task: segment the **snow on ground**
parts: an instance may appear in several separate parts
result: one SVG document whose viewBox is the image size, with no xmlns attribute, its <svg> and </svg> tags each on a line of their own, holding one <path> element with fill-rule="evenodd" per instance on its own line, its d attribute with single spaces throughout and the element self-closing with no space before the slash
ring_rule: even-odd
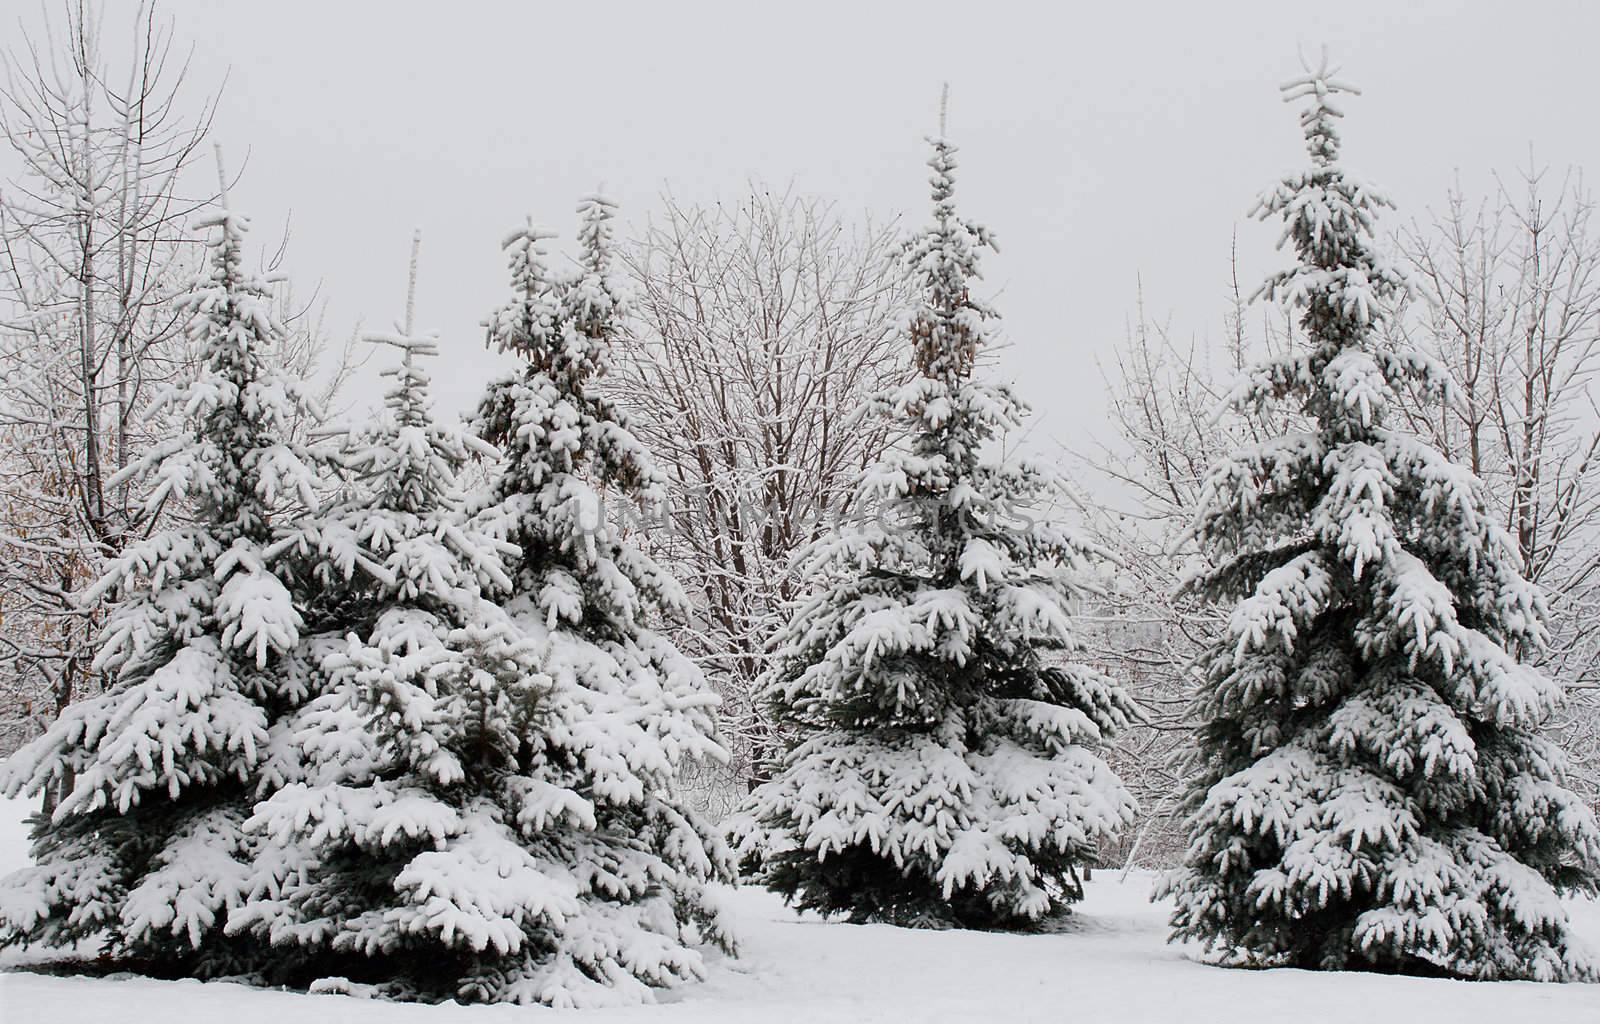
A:
<svg viewBox="0 0 1600 1024">
<path fill-rule="evenodd" d="M 583 1024 L 638 1022 L 713 1024 L 776 1022 L 784 1024 L 1074 1021 L 1123 1024 L 1261 1021 L 1462 1024 L 1478 1021 L 1595 1024 L 1600 1020 L 1600 986 L 1454 982 L 1348 973 L 1225 970 L 1197 964 L 1164 943 L 1164 909 L 1146 902 L 1151 875 L 1136 872 L 1123 883 L 1114 872 L 1098 872 L 1070 928 L 1061 934 L 1025 935 L 908 931 L 880 925 L 854 926 L 798 918 L 768 893 L 749 889 L 728 892 L 744 944 L 740 959 L 718 959 L 708 983 L 664 994 L 662 1005 L 611 1011 L 574 1011 L 560 1015 Z M 224 1021 L 228 1024 L 280 1024 L 285 1020 L 336 1024 L 487 1024 L 555 1015 L 525 1008 L 408 1005 L 253 989 L 235 984 L 53 977 L 14 970 L 0 974 L 0 1020 L 8 1024 L 139 1024 L 143 1022 Z M 25 863 L 24 803 L 0 801 L 0 873 Z M 1600 946 L 1600 906 L 1587 903 L 1573 907 L 1589 940 Z"/>
</svg>

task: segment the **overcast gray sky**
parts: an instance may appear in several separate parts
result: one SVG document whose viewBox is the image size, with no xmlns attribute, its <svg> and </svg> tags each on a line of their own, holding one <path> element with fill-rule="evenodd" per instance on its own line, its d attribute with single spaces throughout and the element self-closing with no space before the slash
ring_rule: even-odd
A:
<svg viewBox="0 0 1600 1024">
<path fill-rule="evenodd" d="M 1034 440 L 1074 442 L 1105 429 L 1098 360 L 1122 337 L 1141 274 L 1149 307 L 1183 333 L 1221 334 L 1231 232 L 1238 228 L 1242 270 L 1250 287 L 1274 261 L 1275 228 L 1245 221 L 1255 193 L 1302 160 L 1295 112 L 1279 101 L 1276 84 L 1297 72 L 1296 46 L 1326 45 L 1365 95 L 1347 103 L 1346 163 L 1386 188 L 1402 209 L 1389 224 L 1438 205 L 1458 168 L 1470 189 L 1487 188 L 1489 171 L 1526 165 L 1531 144 L 1542 164 L 1600 166 L 1594 118 L 1597 5 L 1582 3 L 1180 3 L 1158 4 L 871 3 L 333 2 L 326 0 L 169 2 L 163 6 L 197 50 L 190 85 L 199 92 L 228 77 L 216 131 L 234 164 L 249 162 L 233 201 L 266 228 L 294 212 L 290 270 L 302 291 L 320 282 L 339 334 L 359 317 L 385 328 L 401 313 L 411 229 L 425 230 L 418 324 L 443 332 L 446 358 L 436 377 L 443 407 L 454 413 L 469 406 L 491 367 L 477 323 L 506 293 L 498 240 L 527 213 L 570 236 L 577 197 L 601 184 L 640 223 L 665 185 L 691 201 L 734 195 L 749 175 L 827 195 L 848 208 L 926 217 L 925 135 L 933 128 L 939 82 L 952 84 L 950 135 L 962 147 L 959 198 L 965 213 L 996 230 L 1003 250 L 986 264 L 1010 345 L 997 365 L 1042 415 Z M 108 28 L 120 28 L 132 4 L 112 3 Z"/>
</svg>

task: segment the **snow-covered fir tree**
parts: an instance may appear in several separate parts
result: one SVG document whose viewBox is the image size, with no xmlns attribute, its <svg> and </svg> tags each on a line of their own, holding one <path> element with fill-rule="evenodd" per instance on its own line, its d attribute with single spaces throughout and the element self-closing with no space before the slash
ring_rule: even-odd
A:
<svg viewBox="0 0 1600 1024">
<path fill-rule="evenodd" d="M 317 589 L 313 607 L 327 632 L 308 643 L 308 665 L 322 692 L 295 716 L 293 739 L 303 763 L 284 763 L 285 783 L 245 824 L 258 839 L 245 902 L 230 918 L 228 931 L 253 935 L 276 947 L 275 977 L 329 991 L 365 989 L 400 998 L 504 998 L 499 982 L 506 956 L 521 956 L 534 941 L 525 934 L 559 922 L 572 900 L 562 877 L 525 838 L 543 827 L 530 797 L 563 798 L 516 775 L 517 748 L 540 729 L 549 682 L 540 675 L 532 646 L 482 592 L 510 584 L 501 561 L 516 550 L 464 524 L 457 474 L 470 458 L 497 454 L 477 437 L 431 420 L 428 377 L 416 357 L 437 354 L 436 339 L 411 335 L 409 319 L 399 334 L 369 334 L 366 340 L 400 350 L 383 414 L 336 442 L 348 493 L 319 515 L 305 517 L 277 544 L 311 568 Z"/>
<path fill-rule="evenodd" d="M 1325 63 L 1284 87 L 1286 99 L 1307 101 L 1301 119 L 1311 163 L 1265 194 L 1256 209 L 1262 218 L 1281 217 L 1299 262 L 1269 278 L 1262 294 L 1301 311 L 1305 342 L 1298 350 L 1252 368 L 1234 395 L 1240 404 L 1286 401 L 1312 419 L 1314 427 L 1241 450 L 1214 467 L 1204 485 L 1194 528 L 1213 565 L 1186 584 L 1213 601 L 1234 604 L 1225 631 L 1202 658 L 1199 743 L 1205 765 L 1189 796 L 1191 840 L 1184 868 L 1167 879 L 1175 938 L 1198 940 L 1217 957 L 1257 964 L 1544 980 L 1594 977 L 1597 961 L 1571 934 L 1560 893 L 1594 891 L 1600 864 L 1600 836 L 1592 811 L 1564 787 L 1561 754 L 1535 731 L 1561 697 L 1556 686 L 1518 658 L 1543 641 L 1543 601 L 1517 571 L 1513 547 L 1486 507 L 1478 480 L 1437 451 L 1385 423 L 1399 388 L 1439 388 L 1442 372 L 1417 353 L 1394 347 L 1377 326 L 1406 281 L 1373 243 L 1373 222 L 1388 200 L 1340 167 L 1337 95 L 1346 91 Z"/>
<path fill-rule="evenodd" d="M 311 776 L 269 801 L 249 824 L 271 840 L 273 862 L 254 881 L 256 899 L 235 918 L 241 927 L 279 943 L 324 952 L 322 990 L 369 984 L 395 996 L 587 1006 L 648 1000 L 652 989 L 704 977 L 703 944 L 732 945 L 706 884 L 731 877 L 731 857 L 715 832 L 683 810 L 673 795 L 673 778 L 686 760 L 725 757 L 712 735 L 715 700 L 698 669 L 652 629 L 651 617 L 681 610 L 683 597 L 673 580 L 606 521 L 601 490 L 652 497 L 662 481 L 616 409 L 592 388 L 606 367 L 620 301 L 610 280 L 610 203 L 593 198 L 582 205 L 581 263 L 575 274 L 550 271 L 532 225 L 507 239 L 515 298 L 488 321 L 490 344 L 523 360 L 521 371 L 489 386 L 473 427 L 481 442 L 499 446 L 503 458 L 489 488 L 460 516 L 450 492 L 468 442 L 426 422 L 420 371 L 403 363 L 381 434 L 356 443 L 372 497 L 304 542 L 307 549 L 346 550 L 353 570 L 377 558 L 366 626 L 328 664 L 331 688 L 304 734 L 320 763 Z M 372 727 L 373 743 L 352 739 L 338 722 L 352 713 Z"/>
<path fill-rule="evenodd" d="M 993 244 L 988 230 L 959 218 L 954 201 L 955 148 L 941 136 L 931 140 L 933 224 L 907 242 L 903 260 L 924 291 L 907 333 L 919 376 L 872 401 L 871 413 L 899 420 L 908 440 L 864 474 L 860 507 L 878 510 L 874 519 L 820 539 L 804 553 L 815 586 L 776 639 L 766 691 L 778 718 L 798 737 L 778 777 L 760 787 L 731 826 L 745 868 L 802 909 L 915 926 L 1020 927 L 1053 914 L 1081 896 L 1080 869 L 1092 862 L 1098 842 L 1132 819 L 1133 801 L 1093 747 L 1138 714 L 1116 683 L 1073 659 L 1084 651 L 1072 618 L 1093 572 L 1094 549 L 1047 515 L 1060 484 L 1047 466 L 994 453 L 1005 432 L 1018 429 L 1028 409 L 1009 389 L 973 379 L 992 312 L 971 295 L 981 249 Z"/>
<path fill-rule="evenodd" d="M 60 799 L 35 836 L 34 865 L 0 881 L 0 943 L 37 942 L 60 946 L 98 937 L 105 954 L 164 974 L 254 971 L 253 941 L 224 935 L 224 922 L 241 900 L 249 840 L 242 828 L 256 800 L 277 783 L 268 766 L 286 738 L 280 723 L 307 697 L 306 675 L 293 665 L 302 637 L 301 595 L 294 593 L 273 545 L 276 512 L 316 507 L 320 459 L 290 438 L 293 423 L 318 415 L 298 384 L 272 368 L 270 351 L 284 340 L 266 284 L 245 270 L 242 246 L 248 218 L 226 209 L 199 225 L 212 231 L 204 271 L 179 302 L 201 360 L 195 379 L 167 399 L 192 425 L 187 434 L 151 450 L 127 471 L 150 482 L 147 508 L 189 509 L 186 523 L 129 545 L 89 595 L 90 600 L 115 599 L 96 664 L 113 681 L 106 692 L 70 706 L 45 734 L 13 755 L 0 773 L 0 790 L 9 795 L 54 791 Z"/>
</svg>

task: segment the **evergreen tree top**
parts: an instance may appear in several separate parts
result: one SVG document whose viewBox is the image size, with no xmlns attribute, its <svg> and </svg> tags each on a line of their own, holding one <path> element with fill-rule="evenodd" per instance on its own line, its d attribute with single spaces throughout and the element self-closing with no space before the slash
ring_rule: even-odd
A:
<svg viewBox="0 0 1600 1024">
<path fill-rule="evenodd" d="M 1287 623 L 1336 601 L 1345 571 L 1353 584 L 1378 587 L 1404 629 L 1391 620 L 1395 648 L 1434 661 L 1449 675 L 1463 663 L 1504 660 L 1456 630 L 1484 631 L 1494 643 L 1540 643 L 1544 602 L 1511 565 L 1505 533 L 1486 511 L 1477 479 L 1416 438 L 1385 427 L 1384 416 L 1399 388 L 1413 388 L 1448 401 L 1448 375 L 1437 363 L 1377 329 L 1378 322 L 1409 289 L 1404 273 L 1380 252 L 1373 237 L 1374 214 L 1390 202 L 1337 164 L 1336 95 L 1356 93 L 1324 60 L 1281 87 L 1286 101 L 1307 101 L 1301 116 L 1311 167 L 1286 177 L 1260 198 L 1254 211 L 1259 218 L 1280 217 L 1299 257 L 1294 265 L 1270 275 L 1258 295 L 1300 309 L 1306 344 L 1248 368 L 1231 397 L 1239 405 L 1289 398 L 1313 419 L 1314 429 L 1250 445 L 1214 466 L 1203 484 L 1193 529 L 1218 566 L 1198 572 L 1187 585 L 1220 600 L 1244 598 L 1271 582 L 1273 589 L 1243 602 L 1231 625 L 1244 652 L 1275 632 L 1257 617 L 1283 611 Z M 1523 707 L 1521 694 L 1496 694 L 1510 717 L 1535 722 L 1552 697 L 1549 684 L 1533 674 L 1539 699 Z M 1285 612 L 1284 601 L 1303 603 Z"/>
<path fill-rule="evenodd" d="M 138 673 L 155 667 L 171 653 L 165 645 L 169 636 L 194 637 L 201 617 L 213 617 L 222 649 L 242 655 L 260 671 L 272 656 L 292 649 L 302 623 L 275 560 L 273 516 L 290 511 L 316 511 L 326 456 L 296 438 L 295 424 L 318 423 L 322 414 L 300 384 L 275 367 L 266 353 L 283 342 L 285 330 L 273 314 L 269 284 L 246 268 L 243 247 L 250 218 L 227 207 L 196 222 L 209 231 L 206 260 L 190 290 L 175 300 L 176 309 L 189 317 L 188 335 L 199 362 L 194 379 L 164 394 L 159 404 L 176 409 L 193 425 L 191 430 L 149 450 L 112 480 L 147 479 L 146 507 L 153 512 L 168 504 L 188 510 L 188 523 L 128 545 L 85 596 L 99 601 L 120 587 L 126 594 L 111 618 L 95 665 L 109 671 Z"/>
<path fill-rule="evenodd" d="M 400 350 L 400 362 L 379 372 L 394 381 L 384 395 L 385 414 L 345 438 L 345 464 L 366 482 L 379 506 L 407 512 L 426 513 L 452 508 L 461 499 L 456 489 L 457 473 L 470 457 L 498 458 L 498 450 L 468 432 L 436 421 L 432 416 L 431 377 L 417 359 L 439 354 L 438 334 L 410 335 L 403 333 L 366 332 L 363 341 Z"/>
<path fill-rule="evenodd" d="M 1429 395 L 1442 396 L 1447 388 L 1445 371 L 1419 352 L 1378 340 L 1376 326 L 1411 289 L 1403 270 L 1382 253 L 1373 236 L 1378 212 L 1393 205 L 1385 194 L 1340 166 L 1337 120 L 1343 116 L 1335 97 L 1359 92 L 1341 79 L 1323 54 L 1321 62 L 1281 87 L 1285 102 L 1307 101 L 1300 117 L 1311 166 L 1287 176 L 1261 196 L 1251 213 L 1260 219 L 1281 218 L 1285 227 L 1277 245 L 1294 244 L 1296 264 L 1270 275 L 1255 296 L 1303 311 L 1301 322 L 1311 343 L 1309 351 L 1295 351 L 1257 365 L 1244 377 L 1232 400 L 1245 406 L 1293 394 L 1326 432 L 1343 437 L 1363 436 L 1380 426 L 1395 387 L 1420 385 Z"/>
<path fill-rule="evenodd" d="M 1315 165 L 1330 166 L 1338 162 L 1339 138 L 1334 125 L 1335 120 L 1344 116 L 1342 111 L 1333 101 L 1333 97 L 1341 93 L 1360 95 L 1360 89 L 1337 78 L 1340 68 L 1329 64 L 1328 55 L 1325 49 L 1316 68 L 1306 65 L 1306 74 L 1285 82 L 1280 88 L 1285 103 L 1311 97 L 1314 101 L 1301 113 L 1301 123 L 1305 133 L 1308 151 Z"/>
<path fill-rule="evenodd" d="M 920 286 L 921 298 L 905 329 L 919 375 L 908 383 L 872 400 L 873 412 L 904 422 L 914 464 L 901 465 L 901 456 L 893 453 L 868 474 L 867 491 L 886 495 L 882 473 L 923 475 L 939 492 L 977 471 L 982 446 L 1019 425 L 1029 410 L 1008 388 L 972 379 L 981 348 L 989 341 L 988 322 L 999 314 L 973 295 L 974 282 L 981 279 L 981 250 L 998 250 L 994 236 L 984 225 L 960 217 L 955 200 L 956 147 L 944 135 L 944 110 L 941 104 L 940 134 L 926 137 L 932 151 L 927 163 L 933 172 L 929 180 L 932 222 L 904 242 L 899 255 L 907 272 Z"/>
<path fill-rule="evenodd" d="M 616 322 L 626 311 L 626 297 L 613 269 L 611 224 L 616 204 L 600 196 L 588 196 L 578 205 L 580 252 L 575 272 L 551 272 L 543 242 L 555 235 L 530 220 L 505 240 L 514 298 L 486 319 L 489 346 L 517 355 L 526 362 L 517 379 L 494 383 L 480 407 L 474 428 L 478 435 L 502 448 L 509 463 L 496 488 L 503 494 L 531 493 L 587 463 L 590 483 L 620 488 L 650 505 L 664 500 L 664 479 L 645 449 L 630 432 L 625 414 L 589 385 L 608 371 Z"/>
<path fill-rule="evenodd" d="M 906 242 L 902 257 L 923 285 L 923 301 L 911 320 L 914 362 L 923 375 L 952 387 L 971 376 L 979 347 L 985 340 L 984 322 L 998 314 L 971 295 L 971 280 L 981 278 L 979 266 L 981 249 L 999 250 L 993 234 L 982 225 L 959 217 L 955 202 L 956 147 L 944 137 L 941 118 L 941 134 L 927 139 L 934 151 L 926 163 L 934 171 L 929 181 L 933 206 L 933 223 Z"/>
<path fill-rule="evenodd" d="M 578 274 L 570 280 L 550 271 L 544 242 L 558 235 L 529 219 L 501 243 L 507 251 L 514 298 L 488 320 L 490 345 L 525 358 L 536 370 L 549 374 L 562 390 L 581 395 L 587 382 L 606 373 L 610 366 L 610 324 L 624 311 L 624 302 L 612 268 L 614 201 L 593 194 L 580 201 Z"/>
<path fill-rule="evenodd" d="M 1007 431 L 1019 429 L 1029 409 L 1009 388 L 974 377 L 976 358 L 995 312 L 972 295 L 981 249 L 995 247 L 989 230 L 960 216 L 955 205 L 955 147 L 942 135 L 929 137 L 933 221 L 903 245 L 906 271 L 922 284 L 922 300 L 905 329 L 920 375 L 874 399 L 869 410 L 904 423 L 906 444 L 886 452 L 862 474 L 860 506 L 876 510 L 875 518 L 822 537 L 802 551 L 801 559 L 817 584 L 813 595 L 778 636 L 766 692 L 783 714 L 800 721 L 852 721 L 864 727 L 940 721 L 949 709 L 992 697 L 1040 696 L 1041 651 L 1082 652 L 1082 642 L 1072 623 L 1074 602 L 1094 586 L 1096 549 L 1049 512 L 1064 485 L 1049 465 L 990 449 Z M 1138 713 L 1118 697 L 1095 728 L 1110 733 Z"/>
<path fill-rule="evenodd" d="M 362 341 L 399 350 L 400 361 L 379 371 L 393 381 L 384 394 L 384 411 L 356 427 L 340 432 L 334 440 L 334 456 L 351 487 L 340 503 L 318 516 L 305 516 L 283 534 L 273 550 L 295 550 L 311 557 L 312 572 L 324 589 L 317 594 L 338 609 L 349 596 L 340 585 L 354 581 L 358 566 L 367 581 L 376 582 L 381 601 L 471 602 L 481 586 L 509 586 L 502 562 L 517 549 L 481 534 L 461 522 L 464 497 L 458 486 L 458 473 L 472 456 L 495 460 L 500 453 L 491 445 L 455 426 L 436 422 L 432 415 L 431 378 L 418 359 L 439 354 L 437 333 L 417 334 L 412 330 L 420 231 L 414 241 L 406 318 L 393 332 L 365 332 Z"/>
<path fill-rule="evenodd" d="M 420 230 L 414 234 L 405 319 L 391 332 L 365 332 L 362 341 L 399 350 L 400 361 L 379 371 L 394 381 L 384 394 L 385 413 L 342 438 L 343 464 L 365 483 L 370 507 L 446 519 L 453 517 L 463 499 L 457 490 L 457 473 L 470 457 L 499 458 L 497 449 L 466 431 L 436 422 L 432 415 L 431 378 L 418 359 L 439 355 L 439 339 L 436 332 L 418 334 L 413 329 L 418 263 L 422 238 Z"/>
<path fill-rule="evenodd" d="M 417 356 L 430 357 L 439 355 L 438 335 L 434 333 L 419 336 L 378 332 L 366 332 L 362 338 L 369 343 L 393 347 L 401 352 L 400 364 L 381 370 L 381 375 L 394 378 L 394 384 L 385 392 L 384 401 L 396 424 L 402 427 L 419 427 L 429 423 L 428 408 L 431 404 L 429 375 L 415 362 Z"/>
<path fill-rule="evenodd" d="M 621 493 L 651 507 L 665 500 L 665 478 L 629 426 L 628 417 L 593 382 L 608 370 L 617 321 L 626 309 L 625 294 L 613 271 L 611 248 L 614 203 L 594 195 L 580 204 L 580 255 L 572 271 L 552 272 L 542 242 L 552 234 L 529 223 L 505 239 L 514 297 L 486 320 L 489 345 L 518 356 L 524 363 L 512 376 L 492 383 L 479 404 L 472 430 L 502 450 L 504 459 L 490 486 L 473 500 L 470 513 L 483 528 L 521 550 L 513 566 L 514 593 L 535 595 L 552 629 L 558 621 L 621 629 L 646 607 L 665 610 L 682 608 L 682 589 L 607 520 L 604 495 Z"/>
<path fill-rule="evenodd" d="M 322 414 L 308 394 L 269 362 L 265 353 L 286 335 L 273 311 L 269 284 L 245 266 L 243 241 L 251 223 L 248 216 L 227 208 L 196 220 L 196 229 L 210 229 L 205 265 L 188 292 L 176 299 L 176 309 L 190 317 L 188 335 L 201 363 L 195 379 L 166 393 L 162 404 L 179 409 L 195 427 L 191 436 L 157 446 L 118 475 L 118 481 L 146 475 L 154 481 L 146 505 L 153 511 L 169 501 L 193 503 L 196 517 L 209 522 L 224 546 L 239 536 L 263 543 L 271 536 L 267 521 L 273 507 L 290 503 L 313 509 L 317 506 L 315 455 L 291 438 L 296 421 L 319 421 Z"/>
</svg>

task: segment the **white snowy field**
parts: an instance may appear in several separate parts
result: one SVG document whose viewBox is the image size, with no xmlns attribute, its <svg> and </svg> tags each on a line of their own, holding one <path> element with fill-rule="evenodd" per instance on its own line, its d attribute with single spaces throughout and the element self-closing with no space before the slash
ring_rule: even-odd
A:
<svg viewBox="0 0 1600 1024">
<path fill-rule="evenodd" d="M 1114 1022 L 1118 1024 L 1262 1021 L 1347 1022 L 1595 1024 L 1600 1021 L 1600 986 L 1457 982 L 1345 973 L 1225 970 L 1194 963 L 1164 941 L 1164 908 L 1146 901 L 1152 876 L 1136 872 L 1123 883 L 1114 872 L 1097 873 L 1070 929 L 1060 934 L 1030 935 L 908 931 L 880 925 L 854 926 L 798 917 L 767 892 L 745 889 L 726 894 L 740 921 L 743 950 L 739 959 L 718 959 L 708 983 L 663 994 L 661 1005 L 602 1011 L 566 1011 L 561 1015 L 590 1024 L 649 1021 L 706 1024 L 861 1022 Z M 509 1007 L 407 1005 L 249 988 L 235 984 L 45 976 L 14 968 L 29 955 L 10 952 L 2 960 L 13 968 L 0 974 L 0 1022 L 7 1024 L 139 1024 L 143 1022 L 216 1021 L 232 1024 L 427 1022 L 446 1024 L 523 1020 L 557 1011 Z M 25 803 L 0 801 L 0 874 L 26 863 Z M 1585 903 L 1572 908 L 1589 940 L 1600 945 L 1600 906 Z"/>
</svg>

